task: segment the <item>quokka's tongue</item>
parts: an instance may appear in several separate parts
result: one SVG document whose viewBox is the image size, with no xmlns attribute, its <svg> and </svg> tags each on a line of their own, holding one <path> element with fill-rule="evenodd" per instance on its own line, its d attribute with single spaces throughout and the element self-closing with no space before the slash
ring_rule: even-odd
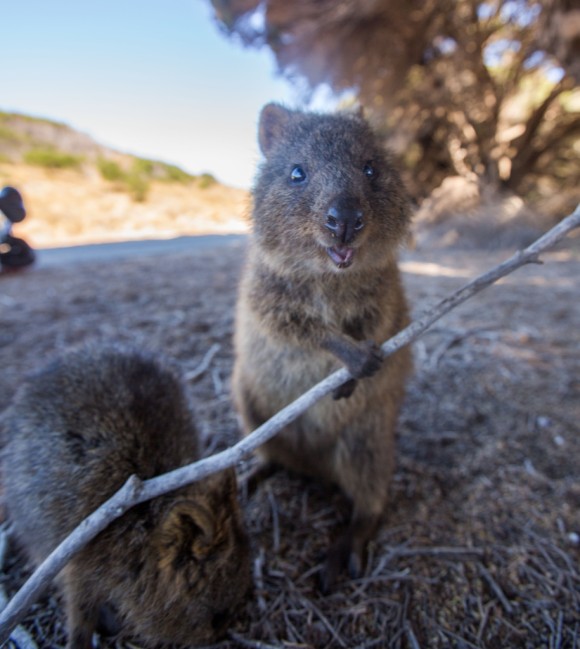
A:
<svg viewBox="0 0 580 649">
<path fill-rule="evenodd" d="M 355 249 L 345 246 L 327 247 L 327 253 L 338 268 L 345 268 L 351 265 L 354 257 Z"/>
</svg>

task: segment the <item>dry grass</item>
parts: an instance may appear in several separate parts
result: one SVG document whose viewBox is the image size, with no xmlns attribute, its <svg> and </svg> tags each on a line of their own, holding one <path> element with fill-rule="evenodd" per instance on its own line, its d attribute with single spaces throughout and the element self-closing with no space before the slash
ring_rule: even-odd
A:
<svg viewBox="0 0 580 649">
<path fill-rule="evenodd" d="M 48 247 L 130 239 L 161 238 L 182 235 L 239 232 L 247 230 L 246 218 L 248 195 L 246 191 L 216 184 L 203 189 L 198 181 L 176 182 L 151 181 L 145 201 L 136 201 L 124 186 L 104 180 L 94 167 L 75 169 L 44 169 L 21 164 L 0 164 L 0 186 L 9 184 L 18 187 L 24 198 L 28 214 L 26 220 L 14 227 L 14 234 L 24 238 L 34 247 Z"/>
<path fill-rule="evenodd" d="M 270 479 L 244 504 L 254 552 L 255 595 L 223 648 L 392 648 L 574 649 L 580 645 L 579 507 L 580 425 L 580 303 L 577 290 L 580 262 L 578 250 L 546 254 L 547 265 L 524 268 L 450 314 L 416 343 L 416 368 L 399 425 L 398 466 L 392 488 L 392 504 L 379 535 L 371 547 L 367 572 L 361 580 L 340 582 L 334 593 L 325 598 L 317 590 L 317 575 L 326 546 L 347 519 L 347 508 L 338 492 L 283 472 Z M 6 406 L 23 375 L 66 347 L 91 339 L 114 338 L 161 350 L 177 358 L 192 376 L 191 389 L 208 454 L 232 443 L 239 436 L 229 397 L 234 300 L 244 246 L 235 245 L 194 255 L 149 258 L 109 265 L 86 264 L 0 277 L 1 328 L 0 333 L 0 409 Z M 410 298 L 417 312 L 503 258 L 498 252 L 408 253 L 402 266 Z M 42 647 L 58 647 L 64 644 L 63 622 L 57 598 L 52 593 L 30 611 L 24 624 Z M 16 550 L 11 547 L 2 581 L 10 594 L 23 581 L 25 568 Z M 102 641 L 101 647 L 137 647 L 125 640 Z"/>
</svg>

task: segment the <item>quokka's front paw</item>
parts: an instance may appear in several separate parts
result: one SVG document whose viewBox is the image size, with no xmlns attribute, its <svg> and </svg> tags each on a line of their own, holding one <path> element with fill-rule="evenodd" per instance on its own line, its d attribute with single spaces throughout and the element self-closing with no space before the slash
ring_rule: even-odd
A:
<svg viewBox="0 0 580 649">
<path fill-rule="evenodd" d="M 332 395 L 334 400 L 345 399 L 350 397 L 354 391 L 357 385 L 357 379 L 350 379 L 345 382 L 333 390 Z"/>
<path fill-rule="evenodd" d="M 347 367 L 349 371 L 355 379 L 369 377 L 376 373 L 381 367 L 383 360 L 383 354 L 381 348 L 374 341 L 368 340 L 358 344 L 356 351 L 349 360 Z"/>
</svg>

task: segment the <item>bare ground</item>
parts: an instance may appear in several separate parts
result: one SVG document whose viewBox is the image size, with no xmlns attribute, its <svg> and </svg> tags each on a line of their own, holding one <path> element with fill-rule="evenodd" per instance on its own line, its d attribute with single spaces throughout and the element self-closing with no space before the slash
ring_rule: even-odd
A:
<svg viewBox="0 0 580 649">
<path fill-rule="evenodd" d="M 399 424 L 398 467 L 392 488 L 392 504 L 371 552 L 365 577 L 355 581 L 343 580 L 332 595 L 324 597 L 317 591 L 317 574 L 326 545 L 346 521 L 347 510 L 339 493 L 282 472 L 270 480 L 244 505 L 255 554 L 255 593 L 231 638 L 218 647 L 332 648 L 337 647 L 574 649 L 580 646 L 580 318 L 580 252 L 577 247 L 544 255 L 545 266 L 528 266 L 447 315 L 415 344 L 416 369 Z M 54 267 L 0 278 L 0 410 L 7 405 L 23 376 L 66 347 L 91 339 L 118 339 L 161 350 L 178 359 L 186 371 L 195 370 L 213 345 L 219 346 L 208 367 L 190 386 L 209 454 L 234 442 L 239 436 L 229 397 L 234 301 L 244 245 L 236 244 L 202 252 L 113 263 Z M 406 252 L 402 266 L 410 300 L 417 314 L 477 274 L 508 256 L 508 252 Z M 65 645 L 59 599 L 53 591 L 31 610 L 24 623 L 42 648 Z M 10 596 L 23 581 L 28 570 L 15 548 L 10 548 L 2 580 Z M 117 640 L 101 641 L 102 648 L 138 646 Z"/>
</svg>

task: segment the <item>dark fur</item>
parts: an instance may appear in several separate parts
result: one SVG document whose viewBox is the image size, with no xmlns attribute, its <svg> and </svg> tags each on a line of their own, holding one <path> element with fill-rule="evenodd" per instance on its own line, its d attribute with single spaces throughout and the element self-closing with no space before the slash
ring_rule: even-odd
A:
<svg viewBox="0 0 580 649">
<path fill-rule="evenodd" d="M 405 348 L 383 363 L 378 345 L 395 334 L 408 323 L 407 307 L 396 262 L 397 249 L 407 233 L 409 218 L 408 199 L 399 176 L 364 118 L 347 114 L 325 115 L 289 111 L 272 103 L 262 110 L 258 136 L 265 158 L 254 188 L 253 236 L 239 295 L 235 338 L 236 356 L 233 383 L 235 401 L 247 434 L 339 366 L 346 365 L 355 378 L 334 392 L 335 400 L 326 397 L 261 449 L 262 456 L 268 461 L 338 484 L 353 503 L 352 522 L 331 550 L 322 583 L 329 588 L 343 565 L 349 562 L 352 574 L 360 571 L 365 544 L 374 533 L 387 502 L 387 495 L 394 464 L 394 429 L 411 363 L 410 351 Z M 296 184 L 290 176 L 297 165 L 307 178 Z"/>
<path fill-rule="evenodd" d="M 123 348 L 94 346 L 69 353 L 30 379 L 21 389 L 3 421 L 8 441 L 4 456 L 5 491 L 8 508 L 18 538 L 32 560 L 38 564 L 77 524 L 122 486 L 132 473 L 145 480 L 198 459 L 198 438 L 182 381 L 170 366 L 156 358 Z M 250 581 L 248 543 L 238 507 L 235 474 L 231 470 L 134 507 L 102 532 L 66 566 L 60 578 L 67 610 L 69 647 L 84 649 L 91 647 L 91 637 L 99 621 L 111 626 L 111 620 L 151 646 L 173 643 L 182 644 L 207 643 L 222 633 L 247 593 Z"/>
</svg>

